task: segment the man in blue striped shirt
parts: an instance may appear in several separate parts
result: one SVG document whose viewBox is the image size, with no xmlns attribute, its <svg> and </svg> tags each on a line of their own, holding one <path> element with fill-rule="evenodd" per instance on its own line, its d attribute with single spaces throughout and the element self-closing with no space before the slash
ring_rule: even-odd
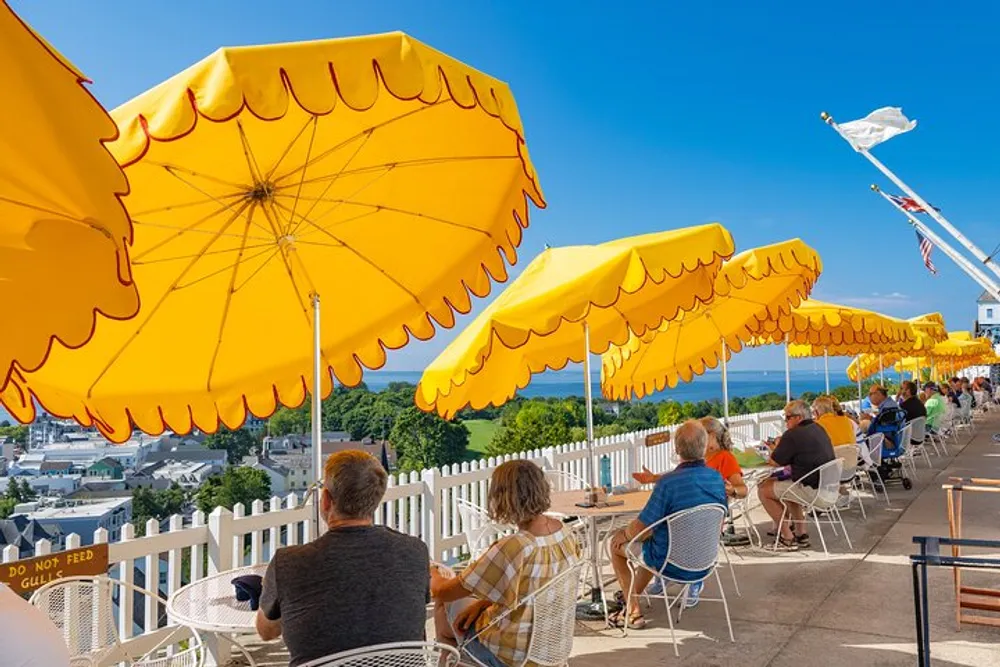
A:
<svg viewBox="0 0 1000 667">
<path fill-rule="evenodd" d="M 611 543 L 612 563 L 622 591 L 631 591 L 631 618 L 620 620 L 630 628 L 637 629 L 646 626 L 639 605 L 638 595 L 649 583 L 653 573 L 645 569 L 637 570 L 633 582 L 625 554 L 628 543 L 648 527 L 672 514 L 701 505 L 714 504 L 727 508 L 727 499 L 724 480 L 717 471 L 707 466 L 704 459 L 708 438 L 707 432 L 698 421 L 689 420 L 678 429 L 674 437 L 675 450 L 681 461 L 675 469 L 660 477 L 647 504 L 638 517 L 613 536 Z M 643 543 L 643 561 L 651 570 L 662 571 L 669 579 L 681 582 L 701 580 L 707 573 L 680 570 L 669 564 L 664 567 L 669 548 L 668 528 L 665 523 L 643 536 L 648 536 Z"/>
</svg>

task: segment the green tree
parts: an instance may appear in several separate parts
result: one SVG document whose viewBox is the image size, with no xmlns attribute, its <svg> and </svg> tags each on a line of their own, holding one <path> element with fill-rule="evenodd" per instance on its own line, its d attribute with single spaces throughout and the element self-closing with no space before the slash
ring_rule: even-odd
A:
<svg viewBox="0 0 1000 667">
<path fill-rule="evenodd" d="M 12 514 L 17 503 L 14 499 L 4 496 L 0 496 L 0 519 L 7 519 Z"/>
<path fill-rule="evenodd" d="M 665 426 L 679 424 L 684 420 L 684 415 L 682 405 L 673 401 L 665 401 L 659 405 L 657 413 L 657 419 L 658 425 Z"/>
<path fill-rule="evenodd" d="M 257 437 L 248 430 L 243 428 L 231 430 L 222 425 L 216 433 L 207 436 L 203 444 L 209 449 L 226 450 L 229 464 L 238 464 L 247 456 L 251 454 L 259 445 Z"/>
<path fill-rule="evenodd" d="M 8 499 L 12 500 L 16 503 L 24 502 L 24 498 L 22 494 L 21 487 L 15 477 L 8 477 L 8 484 L 5 496 Z"/>
<path fill-rule="evenodd" d="M 248 510 L 254 500 L 266 500 L 271 496 L 270 479 L 263 470 L 247 467 L 229 467 L 219 476 L 209 478 L 198 490 L 195 497 L 196 507 L 207 514 L 219 506 L 232 510 L 235 504 L 242 503 Z"/>
<path fill-rule="evenodd" d="M 276 437 L 294 434 L 304 434 L 309 432 L 311 421 L 308 401 L 298 408 L 281 407 L 273 414 L 269 421 L 268 429 L 271 435 Z"/>
<path fill-rule="evenodd" d="M 459 421 L 446 421 L 435 414 L 424 412 L 413 406 L 401 411 L 392 428 L 389 439 L 397 454 L 397 462 L 400 469 L 405 471 L 444 466 L 464 460 L 469 438 L 469 429 Z"/>
<path fill-rule="evenodd" d="M 139 536 L 144 535 L 146 523 L 150 518 L 161 522 L 173 515 L 182 513 L 188 501 L 188 495 L 175 481 L 167 490 L 156 490 L 146 487 L 137 488 L 133 490 L 132 501 L 132 521 Z"/>
<path fill-rule="evenodd" d="M 5 436 L 10 437 L 16 444 L 24 445 L 27 443 L 29 432 L 29 427 L 22 425 L 10 425 L 10 423 L 5 421 L 4 425 L 0 425 L 0 437 Z"/>
<path fill-rule="evenodd" d="M 20 496 L 23 502 L 28 502 L 37 499 L 37 494 L 30 485 L 27 479 L 22 479 L 20 485 Z"/>
</svg>

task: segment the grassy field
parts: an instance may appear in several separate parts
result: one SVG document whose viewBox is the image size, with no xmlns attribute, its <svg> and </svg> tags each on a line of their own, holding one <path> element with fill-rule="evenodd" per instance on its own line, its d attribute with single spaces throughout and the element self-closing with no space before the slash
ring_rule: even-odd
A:
<svg viewBox="0 0 1000 667">
<path fill-rule="evenodd" d="M 499 425 L 494 421 L 488 420 L 468 420 L 464 422 L 470 432 L 470 438 L 468 448 L 468 460 L 476 460 L 485 456 L 485 449 Z"/>
</svg>

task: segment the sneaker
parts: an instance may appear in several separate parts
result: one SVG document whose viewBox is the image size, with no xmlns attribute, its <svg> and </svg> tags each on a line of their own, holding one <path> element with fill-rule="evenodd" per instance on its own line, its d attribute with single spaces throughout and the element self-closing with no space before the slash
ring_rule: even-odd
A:
<svg viewBox="0 0 1000 667">
<path fill-rule="evenodd" d="M 695 583 L 690 584 L 688 588 L 685 605 L 685 608 L 694 608 L 699 602 L 700 594 L 704 586 L 703 580 Z"/>
<path fill-rule="evenodd" d="M 663 586 L 662 581 L 658 578 L 654 578 L 654 580 L 647 586 L 646 593 L 650 595 L 658 596 L 663 594 Z"/>
</svg>

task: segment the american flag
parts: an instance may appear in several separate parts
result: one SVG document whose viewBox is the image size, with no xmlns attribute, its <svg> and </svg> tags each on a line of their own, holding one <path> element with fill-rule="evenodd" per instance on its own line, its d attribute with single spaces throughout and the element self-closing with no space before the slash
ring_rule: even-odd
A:
<svg viewBox="0 0 1000 667">
<path fill-rule="evenodd" d="M 931 260 L 931 252 L 934 247 L 932 243 L 919 232 L 915 230 L 919 246 L 919 250 L 925 266 L 932 275 L 937 275 L 937 271 L 936 268 Z"/>
<path fill-rule="evenodd" d="M 926 213 L 927 211 L 917 202 L 912 198 L 887 194 L 886 196 L 893 202 L 907 212 L 914 213 Z M 934 210 L 939 212 L 940 208 L 932 206 Z"/>
</svg>

